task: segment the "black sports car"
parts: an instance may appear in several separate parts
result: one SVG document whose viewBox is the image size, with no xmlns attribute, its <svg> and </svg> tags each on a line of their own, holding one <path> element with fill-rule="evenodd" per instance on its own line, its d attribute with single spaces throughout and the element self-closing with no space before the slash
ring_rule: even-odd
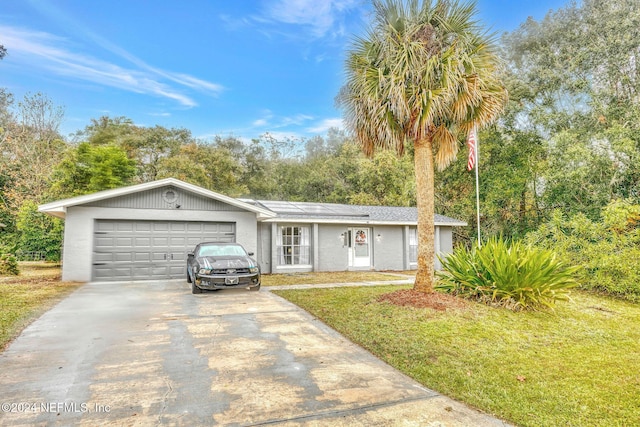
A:
<svg viewBox="0 0 640 427">
<path fill-rule="evenodd" d="M 233 243 L 199 243 L 193 253 L 188 253 L 187 266 L 187 281 L 191 284 L 192 294 L 201 293 L 203 289 L 210 290 L 236 288 L 248 288 L 255 291 L 260 290 L 260 268 L 257 262 L 251 257 L 254 253 L 247 253 L 241 245 Z"/>
</svg>

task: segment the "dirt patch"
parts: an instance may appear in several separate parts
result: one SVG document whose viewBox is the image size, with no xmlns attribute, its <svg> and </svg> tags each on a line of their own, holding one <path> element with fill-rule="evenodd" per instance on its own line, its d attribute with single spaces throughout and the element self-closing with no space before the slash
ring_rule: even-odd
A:
<svg viewBox="0 0 640 427">
<path fill-rule="evenodd" d="M 404 289 L 381 295 L 377 300 L 379 302 L 387 302 L 399 306 L 407 306 L 417 308 L 430 308 L 439 311 L 445 311 L 454 308 L 462 308 L 466 307 L 468 303 L 462 299 L 451 295 L 445 294 L 439 292 L 427 293 L 418 292 L 412 289 Z"/>
</svg>

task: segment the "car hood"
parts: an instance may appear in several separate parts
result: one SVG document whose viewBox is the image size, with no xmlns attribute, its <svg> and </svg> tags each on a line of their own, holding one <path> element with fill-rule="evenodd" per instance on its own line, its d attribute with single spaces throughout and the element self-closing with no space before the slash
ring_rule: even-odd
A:
<svg viewBox="0 0 640 427">
<path fill-rule="evenodd" d="M 247 256 L 207 256 L 203 257 L 198 257 L 198 262 L 201 267 L 216 269 L 235 268 L 247 268 L 256 267 L 257 263 L 251 258 Z"/>
</svg>

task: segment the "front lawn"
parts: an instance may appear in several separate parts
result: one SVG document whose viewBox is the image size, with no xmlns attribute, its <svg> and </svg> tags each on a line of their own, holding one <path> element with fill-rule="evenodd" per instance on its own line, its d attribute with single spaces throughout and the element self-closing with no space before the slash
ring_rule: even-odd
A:
<svg viewBox="0 0 640 427">
<path fill-rule="evenodd" d="M 343 283 L 356 282 L 400 280 L 410 278 L 403 272 L 390 272 L 386 273 L 382 272 L 364 271 L 342 271 L 338 272 L 317 272 L 301 273 L 279 274 L 264 274 L 261 278 L 261 284 L 264 286 L 277 286 L 288 285 L 311 284 Z M 411 273 L 415 276 L 415 272 Z"/>
<path fill-rule="evenodd" d="M 0 351 L 30 323 L 55 304 L 78 287 L 81 283 L 60 282 L 60 270 L 59 265 L 48 263 L 20 263 L 21 276 L 0 277 Z"/>
<path fill-rule="evenodd" d="M 498 417 L 523 426 L 617 426 L 638 425 L 640 418 L 640 305 L 575 291 L 571 301 L 558 304 L 555 313 L 535 312 L 513 312 L 470 302 L 442 311 L 401 307 L 377 301 L 378 296 L 399 289 L 395 287 L 283 290 L 275 292 L 305 309 L 388 363 L 430 388 Z"/>
</svg>

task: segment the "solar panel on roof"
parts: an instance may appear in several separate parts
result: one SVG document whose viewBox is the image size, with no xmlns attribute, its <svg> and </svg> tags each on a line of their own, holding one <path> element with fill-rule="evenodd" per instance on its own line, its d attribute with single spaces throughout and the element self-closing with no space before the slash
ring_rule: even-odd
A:
<svg viewBox="0 0 640 427">
<path fill-rule="evenodd" d="M 301 209 L 304 213 L 309 215 L 332 216 L 366 216 L 368 215 L 354 208 L 344 205 L 327 204 L 303 202 L 291 202 L 296 206 Z"/>
<path fill-rule="evenodd" d="M 275 201 L 264 201 L 260 202 L 269 209 L 275 212 L 282 213 L 303 213 L 303 211 L 296 206 L 289 202 Z"/>
<path fill-rule="evenodd" d="M 304 202 L 269 201 L 268 201 L 261 201 L 262 204 L 269 209 L 277 213 L 284 214 L 294 214 L 314 216 L 347 216 L 368 217 L 369 215 L 357 209 L 357 208 L 345 205 Z"/>
</svg>

